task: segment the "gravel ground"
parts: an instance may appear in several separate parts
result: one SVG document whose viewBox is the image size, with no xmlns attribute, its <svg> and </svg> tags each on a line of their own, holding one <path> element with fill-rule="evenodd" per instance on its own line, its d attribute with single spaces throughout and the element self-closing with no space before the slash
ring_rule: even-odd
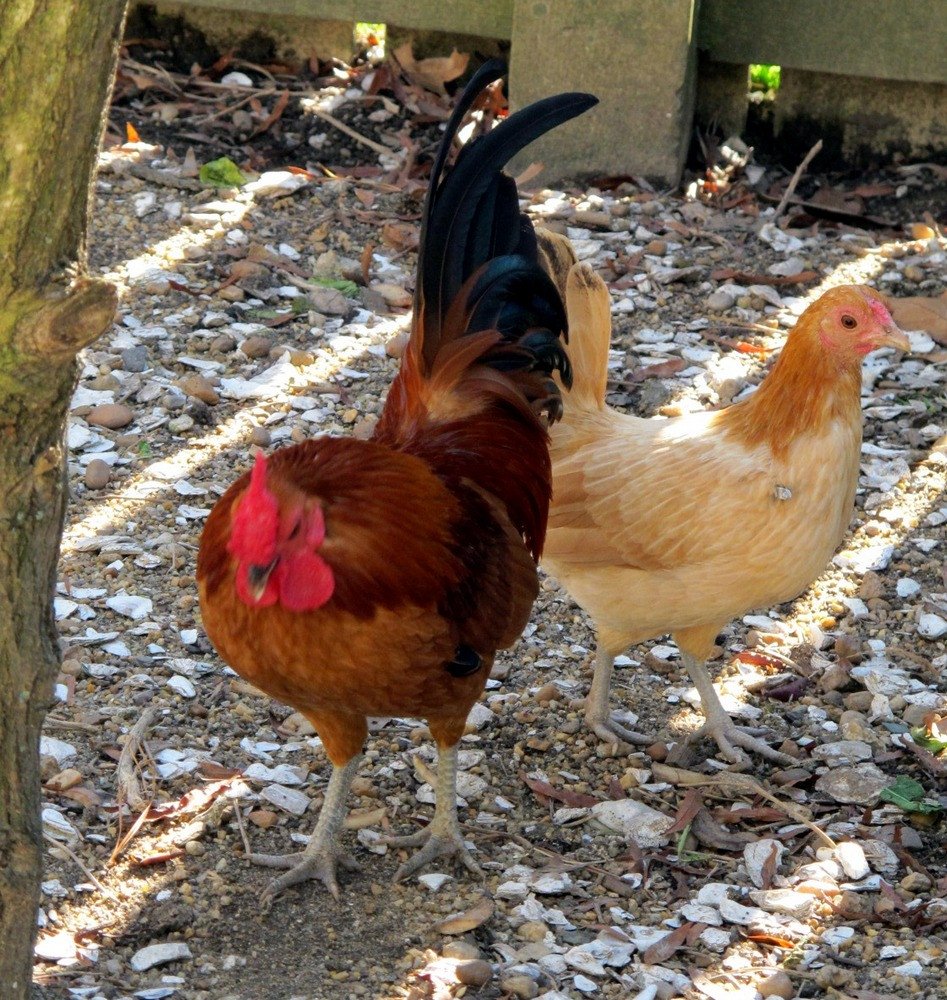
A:
<svg viewBox="0 0 947 1000">
<path fill-rule="evenodd" d="M 313 828 L 329 766 L 307 723 L 246 685 L 219 661 L 201 630 L 194 577 L 197 537 L 210 506 L 261 448 L 322 434 L 369 434 L 395 372 L 407 325 L 419 207 L 415 185 L 272 172 L 239 188 L 214 191 L 172 186 L 183 161 L 143 141 L 104 152 L 92 236 L 93 269 L 117 281 L 124 297 L 112 336 L 85 352 L 69 428 L 71 500 L 57 602 L 65 661 L 43 744 L 48 856 L 36 977 L 47 997 L 314 998 L 589 997 L 947 997 L 947 864 L 943 817 L 947 802 L 947 702 L 947 583 L 944 572 L 947 454 L 946 348 L 923 332 L 913 333 L 911 355 L 873 354 L 864 367 L 866 439 L 855 522 L 835 562 L 799 601 L 746 616 L 721 637 L 719 688 L 737 716 L 767 728 L 800 767 L 735 775 L 711 755 L 671 768 L 667 753 L 700 723 L 696 698 L 671 644 L 634 647 L 621 659 L 612 693 L 656 739 L 645 752 L 625 752 L 598 742 L 581 724 L 593 637 L 588 620 L 548 577 L 523 640 L 502 657 L 463 743 L 460 815 L 487 875 L 483 884 L 451 866 L 393 886 L 397 857 L 376 842 L 381 830 L 405 831 L 431 816 L 431 743 L 418 720 L 378 720 L 354 792 L 349 827 L 362 872 L 345 878 L 340 903 L 311 883 L 288 892 L 266 913 L 258 900 L 270 874 L 244 863 L 244 836 L 256 851 L 286 852 Z M 721 196 L 695 184 L 690 198 L 636 186 L 537 192 L 526 200 L 536 221 L 566 232 L 612 287 L 615 327 L 610 402 L 642 414 L 666 415 L 729 402 L 756 384 L 804 304 L 829 285 L 865 280 L 900 298 L 943 293 L 947 245 L 932 219 L 901 217 L 898 231 L 808 220 L 805 228 L 780 229 L 741 171 L 729 167 Z M 883 178 L 890 190 L 929 201 L 944 185 L 935 168 L 911 165 Z"/>
</svg>

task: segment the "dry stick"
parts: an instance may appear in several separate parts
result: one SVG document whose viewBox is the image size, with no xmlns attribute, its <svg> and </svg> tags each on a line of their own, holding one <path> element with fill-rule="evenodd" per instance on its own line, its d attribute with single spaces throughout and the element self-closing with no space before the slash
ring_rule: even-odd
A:
<svg viewBox="0 0 947 1000">
<path fill-rule="evenodd" d="M 310 106 L 306 109 L 324 120 L 355 140 L 367 146 L 379 154 L 392 154 L 393 150 L 362 135 L 327 112 L 314 106 Z"/>
<path fill-rule="evenodd" d="M 792 196 L 799 182 L 804 171 L 813 158 L 821 151 L 823 143 L 820 138 L 811 148 L 797 168 L 792 177 L 777 207 L 773 216 L 767 221 L 774 222 L 778 219 L 785 209 L 788 202 Z"/>
<path fill-rule="evenodd" d="M 119 897 L 113 892 L 101 883 L 85 864 L 82 861 L 64 842 L 57 840 L 44 832 L 43 837 L 52 845 L 63 850 L 83 872 L 93 885 L 101 892 L 116 902 L 120 902 Z"/>
<path fill-rule="evenodd" d="M 64 730 L 70 730 L 91 733 L 98 732 L 100 727 L 81 722 L 63 719 L 51 715 L 47 715 L 44 720 L 43 724 L 44 728 Z"/>
<path fill-rule="evenodd" d="M 245 854 L 247 858 L 253 853 L 251 849 L 240 806 L 239 800 L 234 800 L 233 806 L 237 823 L 244 848 Z"/>
<path fill-rule="evenodd" d="M 122 750 L 117 768 L 117 800 L 126 802 L 135 813 L 150 804 L 142 793 L 136 769 L 135 757 L 143 742 L 144 736 L 155 716 L 156 712 L 155 708 L 148 708 L 131 729 Z"/>
<path fill-rule="evenodd" d="M 252 93 L 233 104 L 227 106 L 222 109 L 204 116 L 189 119 L 189 124 L 204 124 L 226 115 L 255 100 L 272 96 L 277 93 L 276 89 L 272 88 Z"/>
</svg>

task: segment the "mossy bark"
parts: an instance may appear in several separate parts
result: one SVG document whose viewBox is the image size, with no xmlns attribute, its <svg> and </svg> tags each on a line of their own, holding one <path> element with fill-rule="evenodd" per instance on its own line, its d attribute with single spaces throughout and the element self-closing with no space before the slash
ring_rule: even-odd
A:
<svg viewBox="0 0 947 1000">
<path fill-rule="evenodd" d="M 115 311 L 115 291 L 108 283 L 85 276 L 84 244 L 94 162 L 117 56 L 126 0 L 4 0 L 0 5 L 0 926 L 0 993 L 11 1000 L 29 997 L 42 848 L 40 820 L 39 735 L 60 659 L 52 605 L 65 499 L 63 431 L 75 376 L 75 354 L 107 330 Z"/>
</svg>

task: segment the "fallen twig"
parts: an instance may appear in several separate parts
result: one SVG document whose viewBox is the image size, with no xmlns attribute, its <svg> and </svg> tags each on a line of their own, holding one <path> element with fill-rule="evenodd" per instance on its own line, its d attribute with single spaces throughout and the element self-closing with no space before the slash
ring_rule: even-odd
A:
<svg viewBox="0 0 947 1000">
<path fill-rule="evenodd" d="M 130 163 L 124 166 L 124 170 L 129 174 L 143 180 L 160 185 L 180 189 L 198 191 L 202 190 L 207 186 L 194 177 L 184 177 L 165 170 L 159 170 L 143 164 Z"/>
<path fill-rule="evenodd" d="M 142 793 L 137 771 L 136 754 L 142 746 L 145 734 L 152 723 L 156 713 L 154 708 L 147 708 L 129 732 L 117 765 L 117 786 L 116 797 L 119 803 L 127 803 L 132 810 L 137 812 L 147 807 L 150 800 L 146 799 Z"/>
<path fill-rule="evenodd" d="M 62 849 L 70 858 L 82 871 L 93 885 L 101 892 L 115 902 L 120 902 L 119 897 L 113 892 L 100 882 L 92 872 L 72 850 L 63 842 L 52 837 L 48 834 L 44 832 L 44 838 L 51 844 L 58 848 Z"/>
<path fill-rule="evenodd" d="M 312 104 L 307 106 L 307 110 L 319 117 L 347 135 L 370 148 L 378 154 L 390 154 L 394 151 L 389 147 L 376 142 L 358 132 L 332 115 Z"/>
<path fill-rule="evenodd" d="M 239 830 L 245 853 L 245 857 L 249 857 L 253 853 L 250 844 L 243 817 L 241 811 L 239 801 L 234 801 L 233 805 L 237 824 Z"/>
<path fill-rule="evenodd" d="M 805 170 L 814 157 L 821 151 L 823 143 L 820 138 L 811 148 L 799 165 L 793 175 L 772 217 L 766 222 L 775 222 L 784 211 L 798 184 Z"/>
<path fill-rule="evenodd" d="M 43 724 L 44 728 L 48 728 L 64 730 L 70 730 L 90 733 L 99 732 L 99 727 L 84 723 L 59 718 L 51 715 L 47 715 L 44 720 Z"/>
</svg>

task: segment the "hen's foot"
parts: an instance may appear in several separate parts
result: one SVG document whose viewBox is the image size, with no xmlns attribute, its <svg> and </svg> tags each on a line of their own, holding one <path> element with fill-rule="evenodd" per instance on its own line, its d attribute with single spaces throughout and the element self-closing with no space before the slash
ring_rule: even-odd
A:
<svg viewBox="0 0 947 1000">
<path fill-rule="evenodd" d="M 708 720 L 698 731 L 688 738 L 687 744 L 691 745 L 706 737 L 712 738 L 717 744 L 723 757 L 741 769 L 745 769 L 751 765 L 752 759 L 744 750 L 783 766 L 791 766 L 800 764 L 798 760 L 773 748 L 747 730 L 736 725 L 732 719 L 726 716 L 722 719 Z"/>
<path fill-rule="evenodd" d="M 278 894 L 289 887 L 313 879 L 320 880 L 336 900 L 341 896 L 337 879 L 337 865 L 349 871 L 358 870 L 358 864 L 348 853 L 335 849 L 324 849 L 313 852 L 300 852 L 284 855 L 251 854 L 246 857 L 251 863 L 267 867 L 288 869 L 285 874 L 273 880 L 264 891 L 262 899 L 264 905 L 269 906 Z"/>
<path fill-rule="evenodd" d="M 398 883 L 413 874 L 436 858 L 457 856 L 466 868 L 478 877 L 483 878 L 484 873 L 467 848 L 459 829 L 439 833 L 433 832 L 434 823 L 414 834 L 400 837 L 385 837 L 382 842 L 393 847 L 412 847 L 421 846 L 420 850 L 413 854 L 395 873 L 394 880 Z"/>
<path fill-rule="evenodd" d="M 586 713 L 585 720 L 589 729 L 603 741 L 612 744 L 625 744 L 641 746 L 647 746 L 654 742 L 654 738 L 627 728 L 607 713 L 600 715 L 596 713 Z"/>
</svg>

